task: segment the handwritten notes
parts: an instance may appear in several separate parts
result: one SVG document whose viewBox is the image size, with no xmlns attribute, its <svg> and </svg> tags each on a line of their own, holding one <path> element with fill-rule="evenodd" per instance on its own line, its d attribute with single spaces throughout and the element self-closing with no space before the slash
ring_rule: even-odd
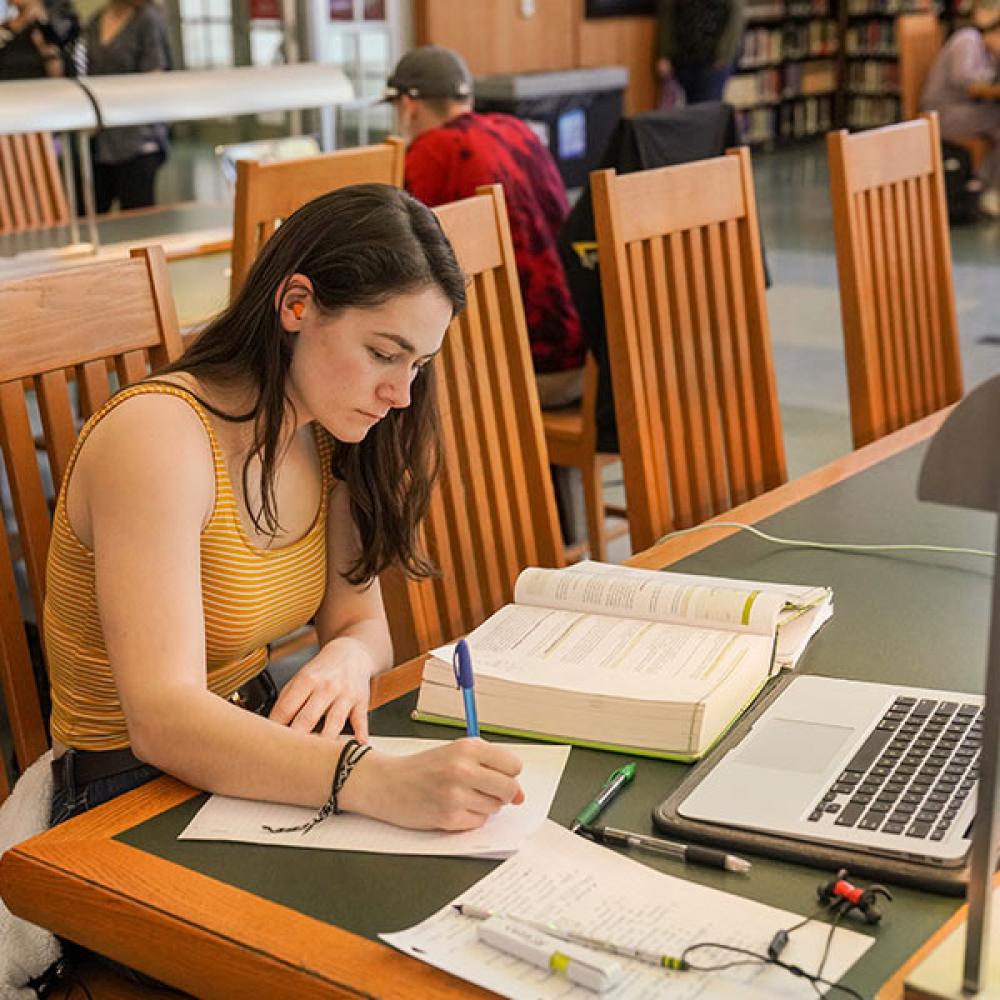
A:
<svg viewBox="0 0 1000 1000">
<path fill-rule="evenodd" d="M 734 945 L 764 953 L 775 931 L 798 924 L 801 916 L 671 877 L 546 822 L 519 852 L 455 900 L 540 921 L 676 957 L 694 942 L 708 941 Z M 509 998 L 593 998 L 594 994 L 554 973 L 539 969 L 478 941 L 475 920 L 459 915 L 450 905 L 409 930 L 379 936 L 397 949 Z M 756 963 L 717 972 L 671 971 L 622 957 L 627 970 L 623 982 L 601 996 L 618 1000 L 647 1000 L 664 997 L 692 1000 L 696 998 L 755 1000 L 774 997 L 816 1000 L 812 985 L 784 971 Z M 814 972 L 821 959 L 830 926 L 813 922 L 792 934 L 782 959 Z M 873 943 L 871 938 L 844 928 L 836 930 L 823 976 L 836 982 Z M 707 966 L 741 958 L 716 949 L 701 949 L 689 958 Z"/>
</svg>

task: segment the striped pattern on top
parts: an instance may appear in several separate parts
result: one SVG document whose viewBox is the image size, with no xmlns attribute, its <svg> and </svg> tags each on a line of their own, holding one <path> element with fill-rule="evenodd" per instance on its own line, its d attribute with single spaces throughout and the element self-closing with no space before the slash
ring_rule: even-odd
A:
<svg viewBox="0 0 1000 1000">
<path fill-rule="evenodd" d="M 200 560 L 206 641 L 207 687 L 226 699 L 267 665 L 267 644 L 303 625 L 317 612 L 326 586 L 326 521 L 332 478 L 330 462 L 332 443 L 327 434 L 313 425 L 324 479 L 316 520 L 301 540 L 269 551 L 254 544 L 246 534 L 224 458 L 206 412 L 188 391 L 161 383 L 136 385 L 117 394 L 84 426 L 69 463 L 57 503 L 49 551 L 44 619 L 44 639 L 52 691 L 51 736 L 68 746 L 85 750 L 108 750 L 129 746 L 127 727 L 108 659 L 96 603 L 93 553 L 75 536 L 66 514 L 65 496 L 76 458 L 89 433 L 108 412 L 134 396 L 149 393 L 170 394 L 187 402 L 200 417 L 211 444 L 215 468 L 215 506 L 201 535 Z"/>
</svg>

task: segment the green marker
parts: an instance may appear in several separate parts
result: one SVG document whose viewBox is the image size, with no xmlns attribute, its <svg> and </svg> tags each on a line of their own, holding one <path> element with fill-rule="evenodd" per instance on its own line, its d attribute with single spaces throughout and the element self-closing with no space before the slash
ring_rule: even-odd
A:
<svg viewBox="0 0 1000 1000">
<path fill-rule="evenodd" d="M 577 815 L 570 826 L 570 832 L 578 832 L 582 827 L 590 825 L 598 818 L 605 808 L 617 795 L 623 788 L 633 780 L 636 772 L 636 763 L 630 763 L 612 772 L 602 788 L 593 800 L 586 805 Z"/>
</svg>

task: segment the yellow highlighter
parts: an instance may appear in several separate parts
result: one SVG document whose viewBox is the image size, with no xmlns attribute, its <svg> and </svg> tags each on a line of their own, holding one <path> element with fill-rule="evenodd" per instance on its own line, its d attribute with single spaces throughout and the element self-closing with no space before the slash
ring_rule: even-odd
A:
<svg viewBox="0 0 1000 1000">
<path fill-rule="evenodd" d="M 621 981 L 624 971 L 620 963 L 613 959 L 597 955 L 573 944 L 561 941 L 525 924 L 499 916 L 491 916 L 477 927 L 478 938 L 485 943 L 540 968 L 551 970 L 563 975 L 572 982 L 598 993 L 608 990 Z"/>
</svg>

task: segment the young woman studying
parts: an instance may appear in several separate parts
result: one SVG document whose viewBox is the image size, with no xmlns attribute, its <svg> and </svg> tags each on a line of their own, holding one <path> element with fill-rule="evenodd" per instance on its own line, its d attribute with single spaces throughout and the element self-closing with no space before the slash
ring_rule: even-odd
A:
<svg viewBox="0 0 1000 1000">
<path fill-rule="evenodd" d="M 430 752 L 399 758 L 366 751 L 370 677 L 392 665 L 392 654 L 377 574 L 394 561 L 417 575 L 430 571 L 417 546 L 417 533 L 437 471 L 437 430 L 433 362 L 451 318 L 464 307 L 464 278 L 433 213 L 405 193 L 383 185 L 362 185 L 323 196 L 290 217 L 265 246 L 240 294 L 171 367 L 118 394 L 84 426 L 58 498 L 49 557 L 44 632 L 51 677 L 56 780 L 51 819 L 54 824 L 165 773 L 212 792 L 305 805 L 328 814 L 346 809 L 412 828 L 474 829 L 505 804 L 521 802 L 518 759 L 502 746 L 462 738 Z M 321 649 L 287 684 L 271 708 L 263 695 L 268 643 L 315 617 Z M 341 735 L 348 720 L 357 740 Z"/>
</svg>

